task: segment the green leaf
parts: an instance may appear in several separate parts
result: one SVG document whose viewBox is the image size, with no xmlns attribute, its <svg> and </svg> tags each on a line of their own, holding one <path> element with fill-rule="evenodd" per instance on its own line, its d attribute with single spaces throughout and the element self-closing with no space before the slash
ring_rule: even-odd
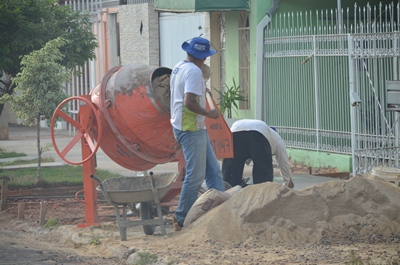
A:
<svg viewBox="0 0 400 265">
<path fill-rule="evenodd" d="M 233 80 L 233 86 L 228 86 L 226 83 L 224 88 L 218 89 L 214 88 L 214 89 L 219 95 L 219 100 L 218 105 L 222 113 L 228 112 L 227 113 L 227 118 L 232 118 L 232 111 L 233 107 L 237 109 L 238 109 L 238 106 L 236 101 L 244 101 L 246 100 L 241 93 L 240 88 L 240 86 L 237 86 L 234 77 Z"/>
</svg>

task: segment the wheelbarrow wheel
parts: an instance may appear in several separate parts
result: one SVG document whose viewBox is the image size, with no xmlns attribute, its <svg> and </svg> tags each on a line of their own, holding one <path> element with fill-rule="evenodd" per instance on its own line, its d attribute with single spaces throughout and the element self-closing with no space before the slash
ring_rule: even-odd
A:
<svg viewBox="0 0 400 265">
<path fill-rule="evenodd" d="M 140 204 L 140 214 L 141 220 L 149 220 L 154 219 L 154 210 L 153 203 L 143 202 L 141 203 Z M 155 230 L 155 225 L 143 225 L 143 230 L 146 235 L 153 235 Z"/>
</svg>

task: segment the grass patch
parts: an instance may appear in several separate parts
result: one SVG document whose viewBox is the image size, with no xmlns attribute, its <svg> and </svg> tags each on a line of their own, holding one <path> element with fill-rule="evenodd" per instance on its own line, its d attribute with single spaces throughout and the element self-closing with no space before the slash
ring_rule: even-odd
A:
<svg viewBox="0 0 400 265">
<path fill-rule="evenodd" d="M 52 218 L 49 219 L 44 226 L 45 230 L 46 229 L 59 226 L 58 221 L 57 219 L 52 217 Z"/>
<path fill-rule="evenodd" d="M 100 237 L 96 235 L 95 236 L 92 232 L 92 237 L 89 242 L 89 245 L 99 245 L 103 242 L 100 241 Z"/>
<path fill-rule="evenodd" d="M 139 259 L 134 262 L 134 265 L 142 265 L 155 264 L 153 263 L 157 261 L 157 256 L 154 254 L 147 252 L 137 252 Z"/>
<path fill-rule="evenodd" d="M 13 151 L 11 152 L 7 152 L 4 150 L 0 148 L 0 159 L 6 158 L 10 158 L 19 157 L 28 156 L 24 153 L 18 153 Z"/>
<path fill-rule="evenodd" d="M 37 167 L 31 168 L 7 169 L 0 169 L 0 176 L 7 176 L 11 179 L 8 183 L 8 189 L 11 190 L 21 189 L 42 188 L 77 186 L 83 186 L 82 166 L 65 165 L 58 167 L 41 167 L 41 178 L 39 182 L 37 182 Z M 121 175 L 109 172 L 108 170 L 97 170 L 96 176 L 103 180 L 110 178 L 122 177 Z"/>
<path fill-rule="evenodd" d="M 38 163 L 38 159 L 32 159 L 26 160 L 20 159 L 20 157 L 17 158 L 13 159 L 12 159 L 6 162 L 0 162 L 0 167 L 3 166 L 19 165 L 30 164 L 36 164 Z M 54 162 L 54 158 L 50 157 L 42 157 L 41 159 L 41 163 L 43 163 Z"/>
<path fill-rule="evenodd" d="M 371 262 L 370 258 L 369 258 L 365 261 L 362 260 L 361 257 L 360 258 L 354 250 L 352 251 L 351 252 L 351 256 L 349 261 L 344 264 L 349 265 L 400 265 L 400 259 L 387 260 L 385 263 L 375 263 Z"/>
<path fill-rule="evenodd" d="M 0 162 L 0 177 L 9 177 L 8 186 L 9 190 L 29 189 L 36 188 L 49 188 L 64 187 L 83 186 L 83 179 L 82 166 L 66 165 L 55 167 L 41 167 L 41 177 L 39 181 L 37 181 L 37 166 L 27 168 L 9 169 L 4 169 L 3 166 L 33 164 L 38 164 L 38 158 L 25 160 L 20 158 L 28 155 L 24 153 L 8 152 L 1 148 L 0 149 L 0 159 L 5 158 L 15 158 L 5 162 Z M 112 173 L 106 170 L 97 169 L 96 176 L 102 180 L 112 178 L 123 177 L 119 174 Z M 41 157 L 41 163 L 54 162 L 54 158 L 50 157 Z"/>
</svg>

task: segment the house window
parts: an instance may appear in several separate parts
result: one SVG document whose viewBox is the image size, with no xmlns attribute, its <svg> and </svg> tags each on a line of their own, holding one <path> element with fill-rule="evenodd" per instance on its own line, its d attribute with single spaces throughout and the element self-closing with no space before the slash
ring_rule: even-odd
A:
<svg viewBox="0 0 400 265">
<path fill-rule="evenodd" d="M 243 95 L 246 100 L 239 102 L 239 109 L 249 109 L 250 103 L 250 57 L 249 59 L 250 53 L 250 37 L 249 16 L 249 12 L 241 11 L 239 14 L 239 23 L 238 27 L 239 33 L 239 77 L 239 84 Z"/>
</svg>

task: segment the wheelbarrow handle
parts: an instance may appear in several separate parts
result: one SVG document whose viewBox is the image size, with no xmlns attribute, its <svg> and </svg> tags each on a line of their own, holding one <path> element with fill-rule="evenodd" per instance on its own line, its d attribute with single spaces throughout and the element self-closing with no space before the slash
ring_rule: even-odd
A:
<svg viewBox="0 0 400 265">
<path fill-rule="evenodd" d="M 97 177 L 93 175 L 90 175 L 90 179 L 91 178 L 98 182 L 99 185 L 102 190 L 103 190 L 102 182 L 101 179 L 100 179 Z"/>
</svg>

